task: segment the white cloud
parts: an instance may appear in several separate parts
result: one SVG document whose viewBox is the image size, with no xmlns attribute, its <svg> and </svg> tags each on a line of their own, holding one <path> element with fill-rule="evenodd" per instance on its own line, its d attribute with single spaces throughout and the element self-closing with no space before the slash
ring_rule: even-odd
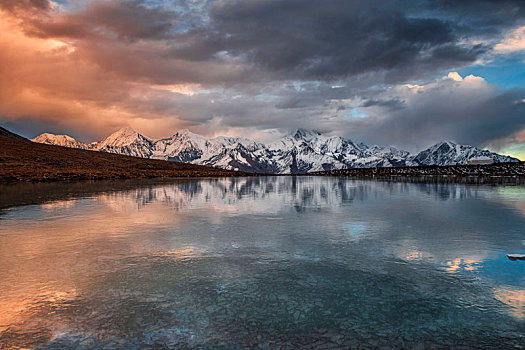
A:
<svg viewBox="0 0 525 350">
<path fill-rule="evenodd" d="M 486 81 L 484 78 L 477 76 L 471 75 L 464 77 L 464 82 L 469 83 L 473 83 L 471 84 L 478 83 L 486 83 Z"/>
<path fill-rule="evenodd" d="M 494 49 L 497 51 L 503 52 L 520 51 L 525 50 L 525 26 L 523 26 L 518 28 L 507 34 L 502 42 L 495 45 Z"/>
<path fill-rule="evenodd" d="M 483 77 L 472 75 L 462 76 L 457 72 L 453 71 L 441 78 L 424 83 L 399 85 L 395 88 L 386 90 L 375 96 L 370 104 L 360 107 L 364 113 L 369 114 L 368 118 L 348 120 L 348 135 L 358 135 L 356 139 L 378 144 L 390 144 L 412 151 L 419 150 L 432 144 L 447 139 L 462 143 L 483 146 L 493 141 L 504 138 L 522 129 L 525 125 L 522 117 L 524 108 L 522 104 L 516 105 L 515 101 L 521 101 L 523 97 L 522 91 L 504 91 L 499 89 L 497 85 L 488 83 Z"/>
<path fill-rule="evenodd" d="M 487 84 L 486 80 L 483 78 L 479 76 L 469 75 L 463 78 L 459 73 L 454 71 L 455 72 L 449 72 L 448 75 L 443 77 L 442 79 L 444 80 L 451 79 L 456 82 L 460 82 L 464 84 L 475 85 L 473 84 L 481 85 L 479 84 L 485 85 Z M 428 84 L 428 85 L 432 86 L 436 84 L 437 83 L 433 82 Z"/>
<path fill-rule="evenodd" d="M 400 87 L 402 88 L 404 87 L 410 89 L 412 92 L 417 93 L 419 90 L 424 88 L 424 86 L 415 84 L 405 84 Z"/>
<path fill-rule="evenodd" d="M 463 81 L 463 79 L 459 73 L 455 72 L 451 72 L 446 76 L 442 78 L 444 78 L 453 79 L 451 80 L 458 81 Z"/>
</svg>

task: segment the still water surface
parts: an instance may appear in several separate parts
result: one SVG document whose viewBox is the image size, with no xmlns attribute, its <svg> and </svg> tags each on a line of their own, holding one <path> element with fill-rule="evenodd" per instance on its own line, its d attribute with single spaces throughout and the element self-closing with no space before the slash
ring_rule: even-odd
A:
<svg viewBox="0 0 525 350">
<path fill-rule="evenodd" d="M 71 184 L 49 190 L 51 185 L 28 185 L 0 188 L 2 205 L 0 213 L 0 347 L 107 349 L 118 348 L 376 348 L 440 348 L 444 347 L 523 348 L 525 344 L 525 261 L 509 261 L 505 253 L 525 253 L 525 186 L 478 186 L 455 184 L 415 184 L 314 177 L 257 177 L 143 183 L 118 189 L 96 184 L 76 195 Z M 29 205 L 8 207 L 20 203 L 20 196 L 27 196 Z M 51 191 L 54 201 L 45 201 Z"/>
</svg>

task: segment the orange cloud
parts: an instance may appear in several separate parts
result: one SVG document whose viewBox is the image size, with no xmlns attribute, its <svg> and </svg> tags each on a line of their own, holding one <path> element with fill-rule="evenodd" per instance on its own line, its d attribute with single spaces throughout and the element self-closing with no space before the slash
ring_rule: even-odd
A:
<svg viewBox="0 0 525 350">
<path fill-rule="evenodd" d="M 177 94 L 178 92 L 151 86 L 150 82 L 137 79 L 124 78 L 117 73 L 104 68 L 101 63 L 96 61 L 97 51 L 89 43 L 76 39 L 48 36 L 44 37 L 27 34 L 28 22 L 35 18 L 24 12 L 29 18 L 22 17 L 20 11 L 14 12 L 0 9 L 0 30 L 3 34 L 0 38 L 0 117 L 12 120 L 28 118 L 74 130 L 104 136 L 120 127 L 130 125 L 153 137 L 166 136 L 166 132 L 185 127 L 188 123 L 178 120 L 175 109 L 144 104 L 145 99 L 164 100 L 170 97 L 166 94 Z M 179 83 L 177 90 L 187 92 L 192 90 Z"/>
</svg>

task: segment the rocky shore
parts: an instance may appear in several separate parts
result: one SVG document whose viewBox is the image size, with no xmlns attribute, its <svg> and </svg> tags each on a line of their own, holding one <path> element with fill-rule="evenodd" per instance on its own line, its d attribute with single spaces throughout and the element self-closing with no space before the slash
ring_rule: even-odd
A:
<svg viewBox="0 0 525 350">
<path fill-rule="evenodd" d="M 508 163 L 499 163 L 483 165 L 467 165 L 433 166 L 395 167 L 371 168 L 358 168 L 339 170 L 333 170 L 309 173 L 309 175 L 324 176 L 342 176 L 360 178 L 373 178 L 377 179 L 416 182 L 452 182 L 475 183 L 525 183 L 525 162 L 512 162 Z"/>
</svg>

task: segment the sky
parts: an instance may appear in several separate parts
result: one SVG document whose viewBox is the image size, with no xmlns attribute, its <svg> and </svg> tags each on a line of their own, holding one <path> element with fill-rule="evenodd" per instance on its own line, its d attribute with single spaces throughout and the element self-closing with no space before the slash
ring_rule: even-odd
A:
<svg viewBox="0 0 525 350">
<path fill-rule="evenodd" d="M 129 126 L 152 138 L 169 137 L 182 128 L 207 136 L 241 136 L 268 142 L 297 128 L 311 129 L 369 144 L 389 145 L 415 152 L 439 141 L 448 140 L 486 148 L 525 159 L 525 3 L 521 0 L 323 0 L 1 0 L 0 8 L 0 124 L 27 137 L 34 137 L 43 132 L 66 133 L 82 141 L 99 140 L 120 128 Z"/>
</svg>

